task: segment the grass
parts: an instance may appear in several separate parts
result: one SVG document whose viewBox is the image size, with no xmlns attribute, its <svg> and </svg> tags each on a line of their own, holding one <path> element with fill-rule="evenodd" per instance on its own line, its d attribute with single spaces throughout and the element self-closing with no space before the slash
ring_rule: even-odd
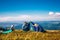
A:
<svg viewBox="0 0 60 40">
<path fill-rule="evenodd" d="M 33 32 L 31 31 L 25 32 L 21 30 L 16 30 L 8 34 L 0 34 L 0 40 L 60 40 L 60 30 L 54 31 L 53 30 L 45 32 L 46 33 L 38 32 Z"/>
</svg>

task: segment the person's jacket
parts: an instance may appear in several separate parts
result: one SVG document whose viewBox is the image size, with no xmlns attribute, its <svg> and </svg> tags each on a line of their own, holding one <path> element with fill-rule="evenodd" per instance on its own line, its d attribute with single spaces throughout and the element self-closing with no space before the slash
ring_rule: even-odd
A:
<svg viewBox="0 0 60 40">
<path fill-rule="evenodd" d="M 29 31 L 30 29 L 30 23 L 26 23 L 28 24 L 23 24 L 22 29 L 25 31 Z"/>
</svg>

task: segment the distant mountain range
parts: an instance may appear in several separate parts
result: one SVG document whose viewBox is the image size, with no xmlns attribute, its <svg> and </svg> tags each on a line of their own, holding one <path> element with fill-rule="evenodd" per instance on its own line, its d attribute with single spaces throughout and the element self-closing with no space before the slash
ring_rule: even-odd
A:
<svg viewBox="0 0 60 40">
<path fill-rule="evenodd" d="M 34 23 L 38 23 L 39 24 L 46 30 L 60 30 L 60 21 L 34 21 Z M 15 29 L 22 29 L 22 25 L 24 21 L 21 21 L 17 22 L 0 22 L 0 27 L 9 27 L 13 24 L 15 27 Z"/>
</svg>

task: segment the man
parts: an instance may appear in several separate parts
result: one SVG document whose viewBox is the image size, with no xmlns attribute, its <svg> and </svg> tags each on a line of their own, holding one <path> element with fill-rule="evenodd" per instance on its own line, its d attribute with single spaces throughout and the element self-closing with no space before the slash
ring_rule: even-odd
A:
<svg viewBox="0 0 60 40">
<path fill-rule="evenodd" d="M 14 25 L 11 25 L 11 30 L 14 31 Z"/>
<path fill-rule="evenodd" d="M 40 32 L 38 31 L 42 32 L 46 32 L 45 31 L 42 26 L 39 25 L 35 23 L 33 26 L 35 31 Z"/>
<path fill-rule="evenodd" d="M 45 31 L 42 26 L 37 24 L 33 22 L 31 22 L 33 25 L 34 31 L 40 32 L 38 31 L 42 32 L 46 32 Z"/>
<path fill-rule="evenodd" d="M 24 22 L 23 26 L 22 27 L 23 31 L 29 31 L 30 29 L 30 23 Z"/>
<path fill-rule="evenodd" d="M 37 31 L 38 33 L 39 29 L 39 26 L 36 24 L 34 24 L 33 27 L 34 27 L 34 31 Z"/>
</svg>

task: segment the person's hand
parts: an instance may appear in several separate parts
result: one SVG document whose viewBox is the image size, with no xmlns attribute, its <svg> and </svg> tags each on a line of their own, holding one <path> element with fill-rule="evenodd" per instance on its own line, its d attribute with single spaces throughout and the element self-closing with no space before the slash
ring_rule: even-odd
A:
<svg viewBox="0 0 60 40">
<path fill-rule="evenodd" d="M 29 22 L 32 23 L 32 21 Z"/>
</svg>

